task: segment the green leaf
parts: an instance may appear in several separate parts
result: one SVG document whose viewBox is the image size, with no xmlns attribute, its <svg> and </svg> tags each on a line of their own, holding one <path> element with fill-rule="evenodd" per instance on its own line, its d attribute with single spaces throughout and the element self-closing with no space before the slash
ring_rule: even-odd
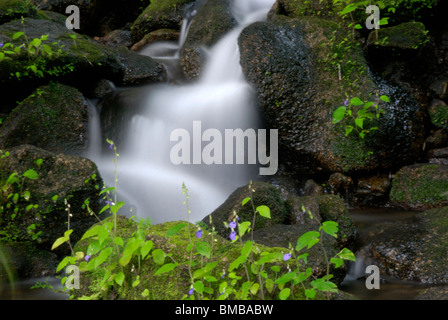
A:
<svg viewBox="0 0 448 320">
<path fill-rule="evenodd" d="M 118 285 L 122 286 L 125 278 L 125 276 L 123 272 L 119 272 L 116 276 L 114 280 L 115 280 L 115 281 Z"/>
<path fill-rule="evenodd" d="M 56 272 L 58 272 L 64 268 L 70 261 L 70 258 L 72 258 L 68 256 L 66 257 L 59 263 L 57 267 Z"/>
<path fill-rule="evenodd" d="M 337 285 L 330 281 L 326 281 L 325 279 L 321 278 L 315 280 L 310 283 L 312 287 L 318 290 L 326 292 L 338 292 Z"/>
<path fill-rule="evenodd" d="M 265 286 L 268 292 L 268 293 L 272 293 L 274 288 L 274 281 L 272 279 L 268 278 L 267 280 L 266 278 Z"/>
<path fill-rule="evenodd" d="M 204 285 L 202 281 L 196 281 L 193 286 L 194 290 L 201 294 L 202 294 L 204 289 Z"/>
<path fill-rule="evenodd" d="M 309 249 L 319 242 L 320 238 L 320 233 L 316 231 L 310 231 L 308 232 L 307 232 L 301 236 L 299 238 L 297 242 L 296 248 L 297 252 L 306 247 Z"/>
<path fill-rule="evenodd" d="M 152 255 L 155 263 L 159 265 L 163 265 L 165 260 L 165 253 L 164 251 L 160 249 L 157 249 L 152 252 Z"/>
<path fill-rule="evenodd" d="M 110 247 L 108 247 L 101 251 L 98 257 L 94 258 L 94 267 L 95 269 L 99 267 L 103 262 L 105 262 L 112 252 L 112 248 Z"/>
<path fill-rule="evenodd" d="M 176 235 L 181 230 L 188 225 L 186 224 L 188 223 L 181 223 L 171 228 L 167 231 L 166 236 L 169 237 Z"/>
<path fill-rule="evenodd" d="M 277 284 L 284 284 L 288 283 L 293 280 L 297 277 L 297 273 L 293 272 L 289 272 L 291 273 L 286 273 L 277 279 L 274 283 Z"/>
<path fill-rule="evenodd" d="M 290 288 L 284 288 L 284 289 L 280 291 L 279 295 L 279 299 L 282 300 L 287 300 L 289 297 L 291 292 Z"/>
<path fill-rule="evenodd" d="M 260 286 L 259 283 L 255 282 L 257 283 L 254 283 L 250 289 L 250 291 L 252 295 L 256 295 L 258 291 Z"/>
<path fill-rule="evenodd" d="M 207 274 L 211 271 L 217 266 L 218 262 L 216 261 L 214 262 L 213 262 L 206 264 L 206 266 L 202 268 L 195 271 L 193 275 L 193 279 L 197 279 L 202 277 Z"/>
<path fill-rule="evenodd" d="M 130 238 L 132 239 L 129 239 L 123 252 L 123 254 L 121 258 L 120 257 L 119 262 L 122 266 L 126 266 L 129 263 L 132 258 L 135 251 L 140 247 L 140 243 L 134 238 Z"/>
<path fill-rule="evenodd" d="M 241 256 L 243 257 L 244 261 L 248 258 L 252 250 L 253 244 L 251 241 L 246 241 L 241 251 Z"/>
<path fill-rule="evenodd" d="M 363 105 L 364 103 L 360 98 L 356 97 L 355 97 L 351 99 L 350 102 L 352 105 L 357 106 Z"/>
<path fill-rule="evenodd" d="M 41 44 L 42 43 L 41 39 L 37 38 L 35 38 L 30 42 L 30 46 L 32 46 L 36 48 L 38 48 Z"/>
<path fill-rule="evenodd" d="M 345 114 L 347 108 L 345 106 L 341 106 L 334 111 L 333 116 L 333 124 L 335 124 L 339 122 L 344 118 Z"/>
<path fill-rule="evenodd" d="M 211 247 L 209 243 L 207 242 L 198 242 L 196 245 L 196 249 L 199 254 L 208 258 L 212 257 L 211 256 Z"/>
<path fill-rule="evenodd" d="M 270 208 L 264 205 L 263 205 L 256 207 L 256 210 L 261 216 L 266 218 L 271 219 Z"/>
<path fill-rule="evenodd" d="M 363 129 L 363 125 L 364 119 L 362 118 L 356 118 L 355 120 L 355 124 L 362 129 Z"/>
<path fill-rule="evenodd" d="M 237 268 L 244 262 L 244 258 L 241 256 L 240 256 L 232 262 L 229 266 L 229 270 L 230 272 Z"/>
<path fill-rule="evenodd" d="M 166 264 L 159 268 L 155 273 L 155 275 L 159 275 L 164 273 L 169 272 L 175 269 L 178 264 L 176 263 L 168 263 L 170 264 Z"/>
<path fill-rule="evenodd" d="M 337 238 L 337 233 L 339 229 L 338 227 L 338 223 L 333 221 L 326 221 L 322 223 L 322 227 L 325 233 L 336 238 Z"/>
<path fill-rule="evenodd" d="M 69 241 L 69 237 L 73 230 L 69 230 L 65 232 L 63 237 L 58 238 L 53 244 L 51 250 L 53 250 L 55 249 L 64 243 L 68 241 Z"/>
<path fill-rule="evenodd" d="M 338 268 L 343 265 L 343 260 L 339 258 L 333 257 L 330 260 L 330 262 L 334 264 L 336 269 L 337 268 Z"/>
<path fill-rule="evenodd" d="M 150 240 L 149 240 L 145 242 L 140 250 L 140 252 L 142 256 L 143 260 L 146 257 L 151 250 L 153 246 L 153 242 Z"/>
<path fill-rule="evenodd" d="M 251 223 L 252 222 L 246 221 L 241 223 L 240 223 L 238 227 L 238 232 L 240 237 L 243 237 L 246 232 L 250 229 Z"/>
<path fill-rule="evenodd" d="M 17 39 L 23 35 L 24 35 L 24 32 L 18 31 L 20 32 L 17 32 L 13 35 L 12 40 L 16 40 Z"/>
<path fill-rule="evenodd" d="M 339 12 L 340 15 L 344 15 L 353 11 L 356 10 L 357 7 L 354 4 L 350 3 L 350 4 L 346 6 L 343 10 Z"/>
<path fill-rule="evenodd" d="M 390 102 L 390 100 L 388 96 L 384 95 L 380 96 L 380 99 L 385 102 Z"/>
<path fill-rule="evenodd" d="M 356 261 L 356 260 L 355 256 L 353 252 L 347 248 L 344 248 L 336 255 L 341 258 L 345 260 Z"/>
<path fill-rule="evenodd" d="M 98 235 L 99 230 L 104 228 L 103 227 L 102 225 L 97 225 L 93 227 L 85 232 L 81 239 L 82 240 Z"/>
<path fill-rule="evenodd" d="M 120 237 L 115 237 L 114 239 L 114 243 L 117 244 L 117 245 L 122 247 L 124 244 L 124 242 L 122 238 Z"/>
<path fill-rule="evenodd" d="M 317 292 L 315 291 L 317 290 L 311 289 L 306 289 L 305 292 L 306 297 L 310 299 L 314 299 L 315 297 Z"/>
<path fill-rule="evenodd" d="M 28 178 L 32 180 L 35 180 L 39 178 L 39 176 L 37 172 L 32 169 L 30 169 L 26 171 L 23 174 L 23 176 Z"/>
<path fill-rule="evenodd" d="M 243 207 L 247 202 L 251 200 L 251 198 L 249 197 L 245 197 L 247 198 L 243 199 L 242 204 Z"/>
<path fill-rule="evenodd" d="M 387 25 L 388 23 L 389 18 L 387 17 L 385 17 L 381 19 L 378 23 L 378 25 Z"/>
<path fill-rule="evenodd" d="M 260 265 L 270 262 L 275 262 L 282 261 L 283 259 L 284 253 L 278 252 L 273 252 L 261 256 L 259 260 L 256 263 Z"/>
</svg>

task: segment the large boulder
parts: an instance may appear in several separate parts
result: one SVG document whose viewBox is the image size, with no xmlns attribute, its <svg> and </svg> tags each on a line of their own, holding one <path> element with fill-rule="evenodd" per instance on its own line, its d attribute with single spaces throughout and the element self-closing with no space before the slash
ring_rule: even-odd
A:
<svg viewBox="0 0 448 320">
<path fill-rule="evenodd" d="M 141 40 L 146 35 L 154 31 L 161 29 L 169 29 L 180 30 L 182 22 L 187 10 L 191 8 L 195 0 L 153 0 L 144 10 L 133 23 L 131 33 L 132 41 L 135 43 Z"/>
<path fill-rule="evenodd" d="M 401 168 L 396 174 L 392 182 L 392 186 L 390 194 L 390 199 L 395 206 L 408 210 L 426 210 L 431 208 L 443 206 L 448 204 L 448 165 L 430 164 L 418 164 Z"/>
<path fill-rule="evenodd" d="M 108 79 L 119 85 L 131 85 L 143 83 L 166 81 L 166 72 L 163 66 L 148 57 L 139 55 L 123 47 L 118 50 L 114 50 L 98 43 L 86 36 L 78 34 L 66 28 L 65 23 L 58 20 L 40 19 L 26 19 L 22 22 L 17 20 L 0 26 L 0 42 L 5 44 L 3 48 L 9 43 L 16 48 L 25 44 L 25 48 L 21 50 L 16 54 L 7 54 L 5 58 L 0 65 L 0 83 L 4 91 L 5 105 L 9 101 L 16 101 L 25 94 L 29 94 L 39 83 L 43 84 L 56 79 L 61 80 L 83 90 L 89 90 L 95 82 L 101 79 Z M 34 58 L 29 56 L 27 48 L 28 42 L 34 41 L 39 49 Z M 26 38 L 22 35 L 14 40 L 13 36 L 18 32 L 25 32 Z M 52 17 L 61 16 L 53 12 Z M 41 36 L 49 36 L 43 40 Z"/>
<path fill-rule="evenodd" d="M 101 206 L 101 197 L 99 193 L 102 182 L 101 177 L 95 164 L 86 158 L 61 154 L 55 154 L 31 145 L 22 145 L 8 149 L 9 156 L 3 156 L 0 162 L 1 178 L 5 183 L 1 198 L 3 211 L 0 223 L 0 228 L 2 237 L 14 235 L 16 241 L 30 241 L 35 240 L 42 249 L 49 250 L 56 239 L 63 236 L 68 227 L 69 214 L 70 212 L 70 228 L 74 230 L 70 237 L 74 244 L 82 235 L 97 219 L 90 214 L 84 202 L 88 199 L 91 208 L 95 213 L 99 213 Z M 8 179 L 14 172 L 19 181 L 12 183 L 6 183 Z M 58 254 L 67 253 L 68 246 L 61 246 Z M 36 174 L 30 174 L 29 170 L 33 170 Z M 17 193 L 18 197 L 8 195 L 13 195 Z M 67 204 L 71 205 L 68 212 L 68 208 Z"/>
<path fill-rule="evenodd" d="M 200 6 L 195 17 L 190 26 L 187 38 L 182 49 L 180 65 L 186 77 L 191 80 L 197 79 L 201 75 L 201 70 L 206 60 L 207 55 L 203 49 L 211 47 L 228 32 L 238 25 L 234 17 L 231 8 L 232 1 L 228 0 L 208 0 L 204 5 Z"/>
<path fill-rule="evenodd" d="M 12 147 L 24 144 L 29 144 L 56 153 L 81 154 L 85 149 L 88 136 L 88 111 L 86 102 L 83 96 L 77 89 L 60 84 L 53 84 L 40 87 L 30 96 L 19 104 L 9 115 L 0 128 L 0 147 L 7 150 Z"/>
<path fill-rule="evenodd" d="M 267 22 L 254 23 L 243 30 L 239 38 L 242 69 L 247 79 L 257 92 L 259 104 L 269 127 L 279 129 L 279 160 L 297 173 L 349 172 L 364 171 L 389 168 L 415 160 L 421 153 L 424 136 L 424 126 L 426 114 L 423 109 L 409 93 L 400 88 L 394 87 L 377 78 L 370 72 L 360 47 L 346 37 L 346 33 L 337 23 L 314 17 L 303 17 L 295 19 L 275 15 Z M 378 130 L 369 132 L 363 139 L 354 131 L 346 137 L 345 126 L 354 124 L 347 119 L 335 125 L 332 121 L 332 113 L 347 100 L 355 97 L 378 104 L 384 112 L 379 119 L 372 121 L 371 126 L 377 126 Z M 382 94 L 390 97 L 390 103 L 381 102 L 379 98 Z"/>
<path fill-rule="evenodd" d="M 375 237 L 369 247 L 371 256 L 375 259 L 381 273 L 403 280 L 410 281 L 414 281 L 426 284 L 448 284 L 448 270 L 446 264 L 448 257 L 447 243 L 448 239 L 447 219 L 448 215 L 448 208 L 444 207 L 426 211 L 418 214 L 413 218 L 407 221 L 397 222 L 382 226 L 383 230 Z"/>
</svg>

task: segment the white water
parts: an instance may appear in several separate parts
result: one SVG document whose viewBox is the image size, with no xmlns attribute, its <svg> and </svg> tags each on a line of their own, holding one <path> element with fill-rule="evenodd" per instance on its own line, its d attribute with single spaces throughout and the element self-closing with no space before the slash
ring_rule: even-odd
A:
<svg viewBox="0 0 448 320">
<path fill-rule="evenodd" d="M 125 143 L 117 146 L 120 154 L 118 162 L 118 196 L 135 210 L 132 214 L 140 217 L 151 218 L 154 223 L 187 219 L 185 197 L 182 193 L 183 181 L 189 190 L 190 222 L 198 221 L 222 204 L 237 187 L 248 184 L 250 180 L 256 178 L 257 167 L 245 165 L 174 165 L 170 160 L 170 150 L 177 142 L 170 142 L 170 133 L 175 129 L 184 128 L 192 135 L 193 121 L 201 121 L 203 131 L 208 128 L 214 128 L 223 133 L 225 129 L 257 129 L 261 123 L 256 109 L 253 89 L 245 82 L 239 62 L 238 36 L 244 27 L 253 22 L 264 19 L 275 0 L 237 0 L 233 8 L 235 17 L 240 25 L 221 39 L 214 47 L 210 48 L 209 59 L 200 80 L 195 84 L 176 86 L 166 84 L 153 86 L 144 103 L 144 111 L 132 117 L 131 126 L 126 132 Z M 97 151 L 99 147 L 93 147 L 88 157 L 96 162 L 103 178 L 108 186 L 114 186 L 114 166 L 112 162 L 113 152 L 101 157 Z M 178 49 L 173 45 L 174 58 L 178 53 Z M 158 54 L 156 49 L 148 53 Z M 163 43 L 154 48 L 163 48 Z M 185 40 L 182 33 L 181 44 Z M 94 114 L 92 122 L 97 121 Z M 188 26 L 182 31 L 187 32 Z"/>
</svg>

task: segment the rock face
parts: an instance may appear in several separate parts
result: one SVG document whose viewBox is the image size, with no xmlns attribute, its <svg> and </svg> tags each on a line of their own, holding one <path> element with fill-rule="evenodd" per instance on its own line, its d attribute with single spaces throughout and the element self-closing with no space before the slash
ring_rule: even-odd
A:
<svg viewBox="0 0 448 320">
<path fill-rule="evenodd" d="M 0 164 L 2 179 L 6 179 L 16 171 L 22 182 L 11 184 L 2 194 L 2 205 L 4 209 L 0 225 L 3 234 L 16 235 L 18 241 L 31 241 L 32 236 L 36 235 L 36 240 L 41 248 L 49 250 L 56 239 L 62 236 L 67 229 L 68 214 L 64 200 L 67 199 L 72 215 L 70 225 L 74 230 L 71 236 L 72 241 L 77 241 L 82 235 L 96 220 L 88 211 L 84 204 L 84 200 L 89 200 L 91 209 L 98 214 L 100 207 L 99 189 L 102 185 L 101 178 L 96 166 L 92 161 L 81 157 L 52 153 L 30 145 L 21 145 L 8 150 L 10 155 L 1 159 Z M 7 207 L 7 203 L 12 203 L 11 199 L 6 199 L 7 194 L 20 193 L 26 190 L 29 191 L 29 199 L 21 197 L 14 205 Z M 22 178 L 23 173 L 31 168 L 37 173 L 37 177 L 31 178 Z M 25 209 L 30 204 L 36 204 L 38 208 Z M 18 210 L 15 219 L 11 216 L 17 206 Z M 62 248 L 56 253 L 67 252 L 68 247 Z M 42 159 L 40 165 L 38 159 Z M 30 229 L 31 224 L 35 227 Z"/>
<path fill-rule="evenodd" d="M 25 30 L 28 39 L 40 38 L 44 35 L 48 35 L 47 39 L 42 41 L 41 46 L 49 45 L 54 54 L 48 55 L 41 50 L 39 58 L 31 63 L 26 52 L 22 51 L 18 54 L 11 55 L 0 64 L 0 82 L 6 93 L 5 100 L 18 101 L 32 86 L 33 90 L 40 83 L 47 83 L 51 80 L 63 80 L 81 90 L 89 90 L 99 79 L 107 79 L 119 85 L 126 85 L 164 81 L 167 77 L 164 67 L 150 58 L 130 51 L 123 47 L 116 51 L 98 43 L 86 36 L 80 35 L 67 29 L 64 22 L 45 19 L 25 19 L 23 24 L 17 20 L 0 26 L 0 43 L 12 43 L 16 48 L 23 44 L 24 38 L 12 39 L 16 32 Z M 29 71 L 29 64 L 34 64 L 37 72 Z M 4 105 L 0 111 L 7 112 Z"/>
<path fill-rule="evenodd" d="M 51 84 L 39 88 L 29 97 L 10 113 L 7 119 L 0 128 L 0 145 L 2 149 L 7 150 L 12 147 L 24 144 L 29 144 L 56 153 L 60 153 L 79 154 L 83 152 L 86 146 L 86 140 L 88 136 L 88 127 L 87 129 L 88 115 L 87 106 L 84 97 L 77 89 L 60 84 Z"/>
<path fill-rule="evenodd" d="M 182 50 L 180 63 L 184 74 L 188 79 L 193 80 L 197 79 L 201 73 L 201 69 L 206 58 L 206 55 L 202 48 L 211 46 L 217 42 L 222 36 L 235 27 L 237 23 L 231 11 L 231 0 L 208 0 L 205 4 L 200 7 L 190 27 L 187 39 Z"/>
<path fill-rule="evenodd" d="M 131 35 L 133 43 L 140 41 L 146 35 L 154 31 L 161 29 L 169 29 L 180 30 L 182 22 L 187 10 L 193 6 L 194 2 L 193 0 L 153 0 L 139 16 L 134 22 L 132 26 Z"/>
<path fill-rule="evenodd" d="M 304 17 L 293 19 L 275 15 L 270 21 L 253 24 L 243 30 L 239 39 L 242 69 L 247 79 L 256 89 L 260 106 L 270 128 L 279 129 L 279 160 L 297 173 L 340 172 L 362 171 L 388 168 L 412 161 L 420 154 L 424 136 L 425 113 L 419 104 L 406 92 L 386 84 L 373 76 L 367 66 L 360 48 L 353 44 L 347 52 L 338 52 L 353 59 L 337 61 L 328 58 L 340 49 L 331 43 L 338 43 L 343 34 L 337 23 L 314 17 Z M 388 95 L 391 102 L 379 104 L 385 113 L 375 124 L 379 129 L 368 134 L 362 139 L 355 134 L 345 135 L 345 126 L 340 123 L 335 126 L 332 122 L 333 111 L 344 103 L 347 98 L 359 97 L 365 101 L 379 102 L 375 95 Z"/>
<path fill-rule="evenodd" d="M 446 218 L 448 211 L 447 207 L 430 210 L 419 214 L 414 218 L 405 223 L 395 223 L 385 226 L 382 232 L 375 237 L 370 247 L 371 254 L 379 263 L 380 272 L 404 280 L 421 282 L 427 284 L 448 284 L 448 272 L 446 268 L 446 261 L 448 257 L 447 243 L 448 239 L 447 237 L 448 233 Z"/>
<path fill-rule="evenodd" d="M 448 166 L 435 164 L 417 164 L 402 168 L 395 176 L 392 182 L 392 188 L 390 194 L 390 200 L 397 206 L 409 210 L 423 210 L 443 206 L 448 204 Z"/>
</svg>

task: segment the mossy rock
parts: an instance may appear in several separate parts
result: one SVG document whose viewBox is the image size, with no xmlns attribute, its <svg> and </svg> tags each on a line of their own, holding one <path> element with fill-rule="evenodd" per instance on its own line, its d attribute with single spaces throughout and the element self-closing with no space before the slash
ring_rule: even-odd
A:
<svg viewBox="0 0 448 320">
<path fill-rule="evenodd" d="M 389 275 L 402 280 L 419 282 L 425 284 L 440 285 L 444 285 L 448 284 L 448 275 L 446 267 L 446 262 L 448 258 L 448 207 L 443 207 L 425 211 L 408 220 L 388 224 L 383 226 L 383 230 L 377 235 L 370 246 L 371 253 L 378 263 L 380 269 L 380 273 Z"/>
<path fill-rule="evenodd" d="M 251 192 L 248 185 L 239 188 L 232 193 L 224 203 L 208 216 L 205 217 L 202 221 L 211 231 L 212 225 L 219 235 L 228 239 L 231 230 L 224 225 L 236 219 L 235 213 L 238 217 L 240 222 L 249 221 L 252 223 L 254 214 L 251 202 L 247 202 L 244 206 L 242 204 L 243 200 L 248 197 L 252 198 L 253 202 L 255 208 L 262 205 L 266 206 L 270 208 L 271 219 L 264 218 L 257 213 L 256 215 L 254 231 L 265 227 L 277 224 L 281 224 L 287 222 L 288 214 L 288 208 L 286 204 L 281 198 L 278 189 L 268 183 L 262 182 L 254 182 L 251 187 L 253 191 Z M 211 215 L 212 224 L 210 223 L 210 217 Z"/>
<path fill-rule="evenodd" d="M 24 144 L 30 144 L 48 151 L 58 153 L 80 154 L 85 150 L 88 133 L 87 123 L 88 121 L 88 114 L 87 105 L 82 94 L 77 89 L 57 83 L 53 83 L 46 86 L 39 87 L 33 94 L 19 104 L 9 115 L 0 128 L 0 146 L 7 150 L 12 147 Z"/>
<path fill-rule="evenodd" d="M 292 19 L 281 15 L 274 15 L 266 22 L 257 22 L 245 28 L 239 38 L 241 65 L 247 81 L 255 88 L 260 108 L 269 127 L 277 129 L 284 134 L 279 136 L 279 157 L 288 169 L 298 174 L 318 174 L 336 172 L 347 173 L 390 168 L 415 159 L 421 152 L 421 146 L 424 140 L 425 111 L 412 95 L 401 88 L 395 87 L 376 77 L 370 72 L 362 49 L 356 41 L 347 37 L 347 33 L 337 22 L 313 16 L 304 16 Z M 378 127 L 362 138 L 354 130 L 351 135 L 346 135 L 346 126 L 355 125 L 353 120 L 345 119 L 337 124 L 333 124 L 332 113 L 347 100 L 355 97 L 375 103 L 384 111 L 379 120 L 363 123 L 367 127 Z M 381 102 L 380 95 L 387 95 L 390 99 L 390 103 Z"/>
<path fill-rule="evenodd" d="M 448 126 L 448 106 L 444 101 L 437 99 L 435 99 L 431 104 L 428 110 L 431 122 L 435 127 L 440 128 L 447 128 Z"/>
<path fill-rule="evenodd" d="M 131 29 L 131 36 L 134 43 L 138 42 L 146 35 L 154 31 L 161 29 L 170 29 L 179 30 L 186 10 L 193 0 L 153 0 L 144 10 L 134 22 Z"/>
<path fill-rule="evenodd" d="M 370 33 L 367 42 L 367 46 L 374 46 L 382 48 L 393 48 L 403 50 L 414 50 L 419 48 L 429 40 L 424 24 L 420 22 L 409 22 L 391 27 L 383 27 Z"/>
<path fill-rule="evenodd" d="M 296 18 L 302 16 L 317 16 L 332 17 L 336 16 L 337 12 L 335 10 L 332 0 L 277 0 L 271 12 L 277 14 L 285 15 L 292 18 Z"/>
<path fill-rule="evenodd" d="M 68 214 L 71 213 L 70 224 L 74 231 L 71 236 L 72 241 L 77 241 L 81 236 L 96 220 L 90 213 L 84 202 L 89 200 L 91 209 L 98 214 L 102 206 L 102 200 L 99 194 L 102 180 L 96 165 L 91 161 L 85 158 L 60 154 L 55 154 L 31 145 L 22 145 L 6 150 L 10 154 L 0 159 L 0 182 L 8 188 L 3 191 L 0 198 L 3 212 L 0 218 L 0 240 L 33 241 L 42 249 L 49 250 L 56 239 L 62 236 L 67 229 Z M 7 195 L 22 194 L 25 190 L 29 192 L 29 197 L 19 197 L 16 203 Z M 15 172 L 18 176 L 20 183 L 6 184 L 7 179 Z M 28 170 L 34 170 L 38 175 L 33 178 L 26 178 L 21 176 Z M 68 254 L 69 247 L 62 246 L 57 249 L 56 254 Z M 70 206 L 69 213 L 65 200 Z M 29 209 L 28 205 L 37 205 Z"/>
<path fill-rule="evenodd" d="M 241 255 L 242 244 L 238 241 L 233 243 L 217 235 L 213 235 L 204 229 L 202 238 L 198 239 L 195 235 L 198 229 L 197 225 L 174 221 L 155 225 L 148 225 L 143 227 L 146 239 L 153 242 L 153 250 L 160 249 L 165 252 L 165 263 L 170 263 L 174 261 L 179 264 L 175 269 L 167 273 L 155 275 L 155 272 L 162 266 L 156 264 L 151 257 L 153 253 L 149 252 L 149 258 L 139 262 L 135 256 L 129 264 L 121 269 L 125 276 L 124 286 L 115 285 L 106 290 L 102 287 L 101 282 L 110 264 L 106 262 L 93 272 L 82 272 L 80 290 L 72 291 L 74 299 L 114 299 L 137 300 L 145 299 L 156 300 L 177 300 L 187 297 L 191 284 L 188 267 L 190 259 L 189 252 L 186 248 L 191 244 L 195 247 L 198 243 L 203 242 L 213 243 L 213 254 L 211 259 L 197 255 L 192 255 L 192 269 L 193 273 L 210 262 L 218 262 L 210 275 L 218 280 L 207 284 L 214 291 L 210 297 L 205 293 L 206 298 L 218 299 L 220 293 L 219 284 L 224 281 L 228 281 L 229 265 Z M 288 272 L 285 264 L 281 264 L 283 255 L 290 250 L 279 247 L 267 247 L 256 243 L 253 248 L 253 256 L 255 260 L 259 259 L 262 253 L 276 253 L 280 258 L 275 265 L 281 265 L 281 272 Z M 138 223 L 131 219 L 117 215 L 117 234 L 126 242 L 130 235 L 137 230 Z M 86 252 L 90 244 L 90 240 L 86 239 L 77 243 L 73 249 L 77 252 Z M 180 223 L 186 224 L 177 234 L 168 237 L 167 232 Z M 340 292 L 329 295 L 330 299 L 351 299 L 346 295 Z M 242 266 L 234 270 L 234 276 L 246 278 L 246 274 Z M 278 299 L 278 291 L 273 291 L 270 295 L 265 289 L 265 300 Z M 305 299 L 303 289 L 296 287 L 294 299 Z M 316 299 L 328 299 L 327 295 L 319 293 Z M 269 272 L 271 263 L 267 263 L 264 268 Z M 135 286 L 131 285 L 138 278 L 139 284 Z M 143 294 L 146 288 L 148 293 L 145 297 Z"/>
<path fill-rule="evenodd" d="M 448 166 L 435 164 L 418 164 L 401 168 L 396 174 L 392 182 L 392 186 L 390 194 L 390 200 L 398 207 L 409 210 L 426 210 L 431 208 L 443 206 L 448 204 Z"/>
<path fill-rule="evenodd" d="M 0 3 L 0 24 L 6 23 L 14 20 L 19 19 L 22 17 L 36 17 L 37 13 L 36 7 L 28 0 L 2 0 Z"/>
</svg>

